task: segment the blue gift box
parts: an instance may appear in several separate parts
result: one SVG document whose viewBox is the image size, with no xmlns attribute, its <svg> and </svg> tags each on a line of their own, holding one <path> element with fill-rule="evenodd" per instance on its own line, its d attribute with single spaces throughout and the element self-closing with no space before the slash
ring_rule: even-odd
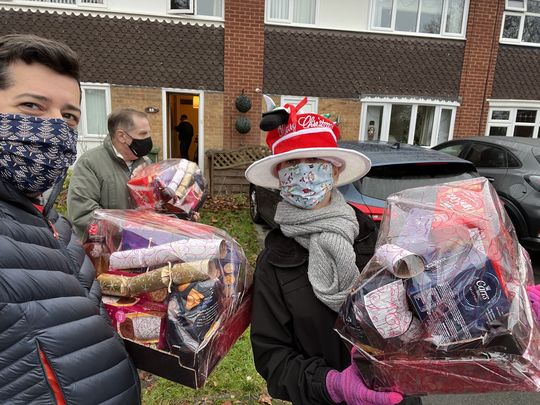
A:
<svg viewBox="0 0 540 405">
<path fill-rule="evenodd" d="M 407 295 L 417 315 L 423 322 L 430 334 L 429 339 L 442 348 L 447 345 L 479 339 L 487 332 L 489 323 L 508 314 L 510 309 L 509 301 L 494 270 L 492 263 L 487 257 L 483 256 L 484 260 L 479 264 L 478 260 L 466 262 L 460 262 L 464 267 L 452 267 L 456 263 L 440 264 L 430 269 L 429 264 L 425 272 L 411 279 L 406 282 Z M 445 277 L 441 277 L 440 272 L 444 273 Z M 481 255 L 474 255 L 477 259 Z"/>
</svg>

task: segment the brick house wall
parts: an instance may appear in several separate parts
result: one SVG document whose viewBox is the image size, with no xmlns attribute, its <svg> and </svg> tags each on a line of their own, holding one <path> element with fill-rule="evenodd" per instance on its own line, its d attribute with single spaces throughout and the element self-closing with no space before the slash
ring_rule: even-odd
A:
<svg viewBox="0 0 540 405">
<path fill-rule="evenodd" d="M 221 119 L 223 112 L 223 93 L 213 92 L 206 92 L 204 96 L 205 103 L 204 106 L 204 146 L 205 150 L 212 149 L 224 149 L 224 138 L 223 123 Z"/>
<path fill-rule="evenodd" d="M 461 106 L 458 108 L 454 132 L 454 137 L 461 137 L 484 134 L 489 106 L 486 100 L 491 97 L 499 46 L 499 39 L 505 0 L 476 0 L 470 2 L 467 26 L 467 39 L 465 49 L 459 93 L 462 98 Z"/>
<path fill-rule="evenodd" d="M 162 107 L 162 97 L 161 88 L 133 87 L 116 86 L 112 85 L 110 90 L 111 92 L 111 107 L 112 111 L 121 107 L 129 107 L 143 112 L 146 107 L 158 107 L 159 111 L 158 113 L 147 114 L 149 120 L 151 131 L 153 146 L 161 148 L 157 159 L 163 159 L 163 140 L 162 136 L 163 130 L 161 109 Z"/>
<path fill-rule="evenodd" d="M 4 24 L 0 25 L 0 33 L 29 32 L 60 40 L 73 47 L 82 57 L 83 82 L 111 84 L 112 109 L 122 105 L 142 109 L 149 106 L 161 107 L 161 88 L 175 88 L 204 92 L 204 149 L 235 149 L 242 146 L 264 144 L 265 134 L 257 127 L 265 104 L 257 88 L 272 95 L 279 106 L 280 95 L 319 97 L 318 112 L 332 114 L 332 120 L 339 116 L 342 139 L 358 140 L 360 121 L 361 97 L 370 95 L 437 98 L 460 101 L 454 131 L 455 137 L 484 133 L 489 108 L 487 98 L 538 99 L 539 87 L 528 84 L 538 82 L 540 49 L 498 43 L 505 0 L 470 0 L 465 40 L 393 35 L 371 32 L 356 32 L 264 24 L 265 0 L 226 0 L 223 26 L 84 15 L 59 12 L 28 12 L 6 8 L 0 11 Z M 155 145 L 162 149 L 162 113 L 150 114 Z M 252 99 L 252 110 L 244 114 L 236 110 L 234 101 L 243 91 Z M 241 115 L 251 120 L 251 131 L 243 136 L 235 130 L 235 121 Z M 321 53 L 331 63 L 319 63 Z M 527 61 L 516 66 L 514 60 Z"/>
<path fill-rule="evenodd" d="M 224 53 L 224 85 L 223 108 L 223 125 L 225 137 L 223 147 L 227 149 L 234 149 L 244 145 L 259 145 L 261 137 L 258 125 L 261 114 L 260 94 L 256 93 L 255 88 L 263 89 L 264 30 L 264 1 L 226 0 L 225 5 Z M 235 100 L 242 93 L 242 89 L 252 102 L 252 109 L 246 113 L 241 113 L 235 109 Z M 237 117 L 243 115 L 251 121 L 251 130 L 246 134 L 241 134 L 236 131 L 235 124 Z"/>
<path fill-rule="evenodd" d="M 318 102 L 318 111 L 322 114 L 331 114 L 330 119 L 334 121 L 339 117 L 339 127 L 341 140 L 357 140 L 359 135 L 360 119 L 361 104 L 359 100 L 343 99 L 320 98 Z"/>
</svg>

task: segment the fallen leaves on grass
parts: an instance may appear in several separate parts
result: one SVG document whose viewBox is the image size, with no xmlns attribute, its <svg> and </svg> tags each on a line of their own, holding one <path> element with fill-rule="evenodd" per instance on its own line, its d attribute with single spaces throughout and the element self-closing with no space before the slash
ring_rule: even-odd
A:
<svg viewBox="0 0 540 405">
<path fill-rule="evenodd" d="M 246 194 L 219 194 L 212 197 L 208 197 L 204 204 L 204 209 L 208 211 L 235 211 L 240 209 L 249 208 L 249 201 Z"/>
<path fill-rule="evenodd" d="M 260 395 L 258 401 L 261 404 L 272 405 L 272 398 L 269 394 L 265 393 L 264 393 Z"/>
</svg>

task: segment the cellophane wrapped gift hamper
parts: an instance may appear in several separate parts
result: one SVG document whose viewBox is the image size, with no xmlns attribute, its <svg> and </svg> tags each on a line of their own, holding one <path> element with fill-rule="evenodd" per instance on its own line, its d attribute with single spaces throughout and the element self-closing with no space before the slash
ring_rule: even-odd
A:
<svg viewBox="0 0 540 405">
<path fill-rule="evenodd" d="M 341 309 L 337 325 L 339 333 L 356 347 L 354 359 L 367 383 L 372 389 L 397 391 L 407 395 L 496 392 L 501 391 L 540 391 L 540 332 L 527 296 L 526 287 L 533 284 L 533 274 L 528 254 L 519 244 L 513 227 L 495 191 L 484 177 L 470 180 L 404 190 L 389 197 L 381 226 L 374 257 L 362 271 L 360 279 Z"/>
<path fill-rule="evenodd" d="M 250 319 L 252 272 L 241 247 L 223 230 L 210 226 L 147 210 L 97 210 L 89 229 L 89 239 L 86 249 L 92 253 L 103 295 L 103 302 L 115 328 L 124 339 L 128 350 L 138 368 L 194 388 L 202 387 L 210 373 L 248 326 Z"/>
</svg>

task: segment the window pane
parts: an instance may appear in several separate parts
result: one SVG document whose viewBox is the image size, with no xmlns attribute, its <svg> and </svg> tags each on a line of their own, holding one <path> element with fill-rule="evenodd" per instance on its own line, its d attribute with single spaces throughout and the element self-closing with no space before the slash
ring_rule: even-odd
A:
<svg viewBox="0 0 540 405">
<path fill-rule="evenodd" d="M 107 134 L 107 122 L 106 99 L 106 91 L 101 89 L 85 89 L 84 91 L 86 108 L 85 109 L 88 134 L 97 135 L 103 135 Z"/>
<path fill-rule="evenodd" d="M 519 110 L 518 108 L 516 118 L 516 122 L 530 123 L 534 123 L 536 119 L 537 110 Z"/>
<path fill-rule="evenodd" d="M 420 20 L 419 32 L 426 33 L 440 34 L 442 12 L 443 0 L 422 0 L 422 6 Z"/>
<path fill-rule="evenodd" d="M 410 126 L 410 122 L 412 107 L 411 105 L 396 105 L 391 106 L 391 113 L 389 135 L 389 142 L 393 142 L 408 143 L 408 135 Z"/>
<path fill-rule="evenodd" d="M 425 146 L 431 146 L 431 135 L 432 135 L 435 107 L 429 106 L 418 106 L 414 138 L 414 144 Z"/>
<path fill-rule="evenodd" d="M 222 7 L 222 0 L 197 0 L 197 14 L 200 15 L 220 17 L 223 17 L 222 12 L 223 8 Z"/>
<path fill-rule="evenodd" d="M 473 143 L 465 158 L 473 163 L 476 167 L 505 167 L 505 153 L 502 149 L 495 147 L 488 146 L 483 144 Z"/>
<path fill-rule="evenodd" d="M 506 136 L 507 127 L 503 127 L 491 126 L 489 130 L 489 136 Z"/>
<path fill-rule="evenodd" d="M 521 16 L 511 15 L 506 15 L 504 21 L 503 38 L 518 39 L 521 19 Z"/>
<path fill-rule="evenodd" d="M 505 152 L 499 148 L 495 148 L 487 147 L 481 153 L 478 163 L 477 162 L 478 167 L 506 167 L 505 158 Z"/>
<path fill-rule="evenodd" d="M 399 31 L 414 32 L 416 31 L 417 16 L 418 10 L 418 6 L 419 0 L 397 0 L 396 9 L 395 30 Z"/>
<path fill-rule="evenodd" d="M 315 24 L 315 0 L 294 0 L 293 17 L 293 22 L 297 23 L 310 24 Z"/>
<path fill-rule="evenodd" d="M 448 3 L 446 25 L 446 33 L 454 33 L 458 34 L 462 32 L 462 27 L 464 11 L 464 6 L 465 0 L 449 0 Z"/>
<path fill-rule="evenodd" d="M 514 129 L 514 137 L 523 137 L 532 138 L 533 136 L 534 130 L 534 126 L 520 126 L 516 125 Z"/>
<path fill-rule="evenodd" d="M 441 149 L 436 149 L 447 154 L 458 157 L 461 153 L 466 145 L 465 143 L 460 143 L 462 144 L 457 144 L 451 145 Z"/>
<path fill-rule="evenodd" d="M 289 0 L 270 0 L 269 5 L 269 19 L 288 20 L 289 18 Z"/>
<path fill-rule="evenodd" d="M 43 2 L 53 3 L 66 4 L 76 4 L 76 0 L 30 0 L 28 1 Z M 102 3 L 98 3 L 96 4 L 100 4 Z"/>
<path fill-rule="evenodd" d="M 392 10 L 392 0 L 374 0 L 373 26 L 378 27 L 390 28 L 391 24 Z"/>
<path fill-rule="evenodd" d="M 475 174 L 471 172 L 470 165 L 436 165 L 430 166 L 428 171 L 424 165 L 408 164 L 402 164 L 398 165 L 388 165 L 372 167 L 367 176 L 353 184 L 363 195 L 384 200 L 391 194 L 410 188 L 418 187 L 474 178 Z"/>
<path fill-rule="evenodd" d="M 365 135 L 364 139 L 371 140 L 380 140 L 380 132 L 382 124 L 383 108 L 382 106 L 367 106 L 367 114 L 366 121 L 367 127 L 365 131 Z"/>
<path fill-rule="evenodd" d="M 510 167 L 519 167 L 521 166 L 521 162 L 514 156 L 510 153 L 507 153 L 507 166 Z"/>
<path fill-rule="evenodd" d="M 526 42 L 536 43 L 540 43 L 540 17 L 532 16 L 526 16 L 524 25 L 523 34 L 523 41 Z"/>
<path fill-rule="evenodd" d="M 437 144 L 447 141 L 449 138 L 450 130 L 452 115 L 452 109 L 442 109 L 441 112 L 439 131 L 437 140 Z"/>
<path fill-rule="evenodd" d="M 527 11 L 529 12 L 536 13 L 540 13 L 540 0 L 528 0 L 527 5 Z"/>
<path fill-rule="evenodd" d="M 171 10 L 189 10 L 190 8 L 190 1 L 188 0 L 171 0 L 170 2 L 170 6 Z"/>
<path fill-rule="evenodd" d="M 510 111 L 504 110 L 494 110 L 493 109 L 491 118 L 494 120 L 509 120 L 510 116 Z"/>
<path fill-rule="evenodd" d="M 524 7 L 524 0 L 507 0 L 508 7 L 513 8 L 518 8 L 523 9 Z"/>
</svg>

